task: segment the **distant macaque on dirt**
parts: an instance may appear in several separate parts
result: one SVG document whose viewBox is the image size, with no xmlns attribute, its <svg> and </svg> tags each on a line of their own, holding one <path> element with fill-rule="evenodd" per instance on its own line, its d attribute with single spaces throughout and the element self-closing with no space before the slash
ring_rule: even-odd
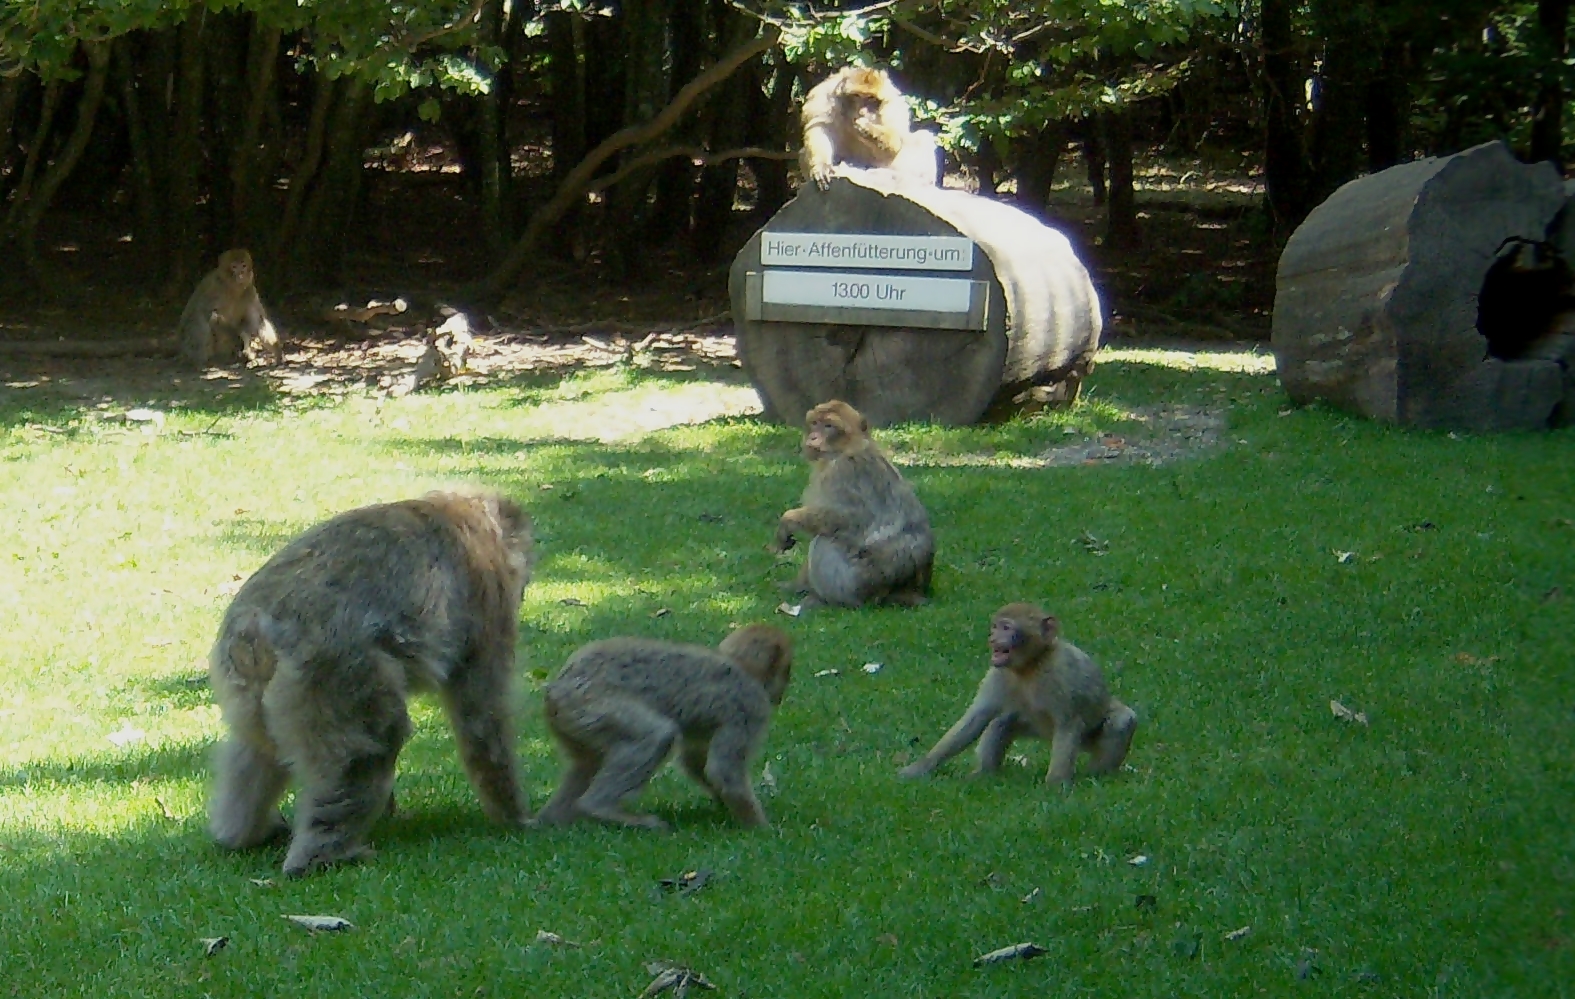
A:
<svg viewBox="0 0 1575 999">
<path fill-rule="evenodd" d="M 204 368 L 213 360 L 228 361 L 246 355 L 254 359 L 265 354 L 268 361 L 276 363 L 281 359 L 282 352 L 277 332 L 267 315 L 255 285 L 255 276 L 251 254 L 246 249 L 230 249 L 220 255 L 217 267 L 202 278 L 187 301 L 178 324 L 178 343 L 181 356 L 195 367 Z"/>
</svg>

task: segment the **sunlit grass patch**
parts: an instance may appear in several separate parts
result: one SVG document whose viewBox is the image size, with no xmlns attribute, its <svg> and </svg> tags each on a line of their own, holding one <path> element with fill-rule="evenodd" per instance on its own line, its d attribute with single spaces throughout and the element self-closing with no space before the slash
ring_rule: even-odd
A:
<svg viewBox="0 0 1575 999">
<path fill-rule="evenodd" d="M 621 370 L 392 399 L 359 394 L 302 403 L 263 395 L 136 398 L 166 414 L 162 425 L 125 421 L 126 399 L 71 407 L 23 386 L 0 396 L 0 629 L 0 982 L 19 995 L 639 995 L 652 959 L 690 964 L 728 994 L 799 996 L 1106 994 L 1219 996 L 1316 988 L 1334 995 L 1554 995 L 1574 974 L 1568 803 L 1573 800 L 1569 601 L 1575 598 L 1575 437 L 1569 432 L 1483 436 L 1405 432 L 1284 399 L 1263 352 L 1123 347 L 1104 352 L 1078 406 L 971 428 L 907 425 L 877 432 L 926 502 L 939 539 L 933 603 L 920 609 L 781 615 L 779 588 L 798 565 L 764 551 L 777 516 L 804 488 L 797 431 L 733 412 L 741 385 Z M 661 774 L 641 803 L 678 827 L 669 837 L 598 828 L 507 832 L 487 825 L 464 778 L 440 706 L 417 701 L 416 734 L 402 756 L 398 815 L 377 825 L 373 861 L 296 883 L 279 879 L 280 850 L 221 854 L 204 832 L 207 756 L 222 727 L 206 687 L 204 657 L 230 591 L 293 534 L 340 510 L 456 482 L 482 482 L 518 496 L 535 518 L 540 558 L 521 611 L 519 752 L 534 805 L 554 787 L 560 766 L 540 715 L 540 687 L 578 644 L 617 633 L 714 643 L 735 623 L 769 619 L 794 634 L 799 663 L 756 773 L 770 765 L 769 833 L 746 835 L 680 774 Z M 985 668 L 983 625 L 994 607 L 1017 598 L 1043 601 L 1142 716 L 1127 772 L 1059 794 L 1044 789 L 1045 747 L 1022 742 L 998 779 L 971 781 L 960 758 L 927 782 L 898 782 L 893 774 L 957 717 Z M 1128 459 L 1180 414 L 1206 415 L 1214 437 L 1161 463 Z M 974 970 L 974 955 L 1029 939 L 1051 951 L 1034 962 Z M 314 936 L 283 921 L 290 912 L 344 915 L 355 930 Z M 715 873 L 702 891 L 679 897 L 660 882 L 702 867 Z M 1047 458 L 1074 444 L 1102 451 L 1065 465 Z M 1334 699 L 1367 717 L 1366 726 L 1331 713 Z M 201 940 L 223 935 L 232 943 L 206 958 Z M 582 946 L 536 943 L 544 929 Z"/>
</svg>

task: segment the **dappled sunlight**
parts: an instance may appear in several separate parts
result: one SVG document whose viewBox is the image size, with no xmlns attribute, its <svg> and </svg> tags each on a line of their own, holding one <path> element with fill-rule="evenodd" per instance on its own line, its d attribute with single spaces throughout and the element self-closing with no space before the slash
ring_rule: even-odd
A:
<svg viewBox="0 0 1575 999">
<path fill-rule="evenodd" d="M 1116 346 L 1103 348 L 1098 355 L 1098 365 L 1131 364 L 1150 365 L 1182 371 L 1214 371 L 1253 375 L 1272 375 L 1275 371 L 1275 355 L 1259 346 L 1231 346 L 1186 347 L 1176 346 L 1168 347 Z"/>
<path fill-rule="evenodd" d="M 673 426 L 701 423 L 714 419 L 758 414 L 762 408 L 752 387 L 722 383 L 697 382 L 677 385 L 645 384 L 614 391 L 594 393 L 567 402 L 545 402 L 519 414 L 515 427 L 522 437 L 613 442 L 638 437 Z"/>
</svg>

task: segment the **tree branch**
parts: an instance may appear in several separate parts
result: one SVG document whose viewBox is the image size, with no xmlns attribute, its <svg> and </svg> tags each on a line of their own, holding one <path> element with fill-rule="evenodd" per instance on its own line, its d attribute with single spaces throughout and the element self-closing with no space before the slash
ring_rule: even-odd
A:
<svg viewBox="0 0 1575 999">
<path fill-rule="evenodd" d="M 622 128 L 589 152 L 566 176 L 549 202 L 534 214 L 504 260 L 484 279 L 480 291 L 487 296 L 497 295 L 515 278 L 533 251 L 537 240 L 583 196 L 599 167 L 615 154 L 627 148 L 649 142 L 672 128 L 693 103 L 709 90 L 724 81 L 743 64 L 769 50 L 777 41 L 780 31 L 769 24 L 755 39 L 727 54 L 682 87 L 669 103 L 649 120 Z"/>
</svg>

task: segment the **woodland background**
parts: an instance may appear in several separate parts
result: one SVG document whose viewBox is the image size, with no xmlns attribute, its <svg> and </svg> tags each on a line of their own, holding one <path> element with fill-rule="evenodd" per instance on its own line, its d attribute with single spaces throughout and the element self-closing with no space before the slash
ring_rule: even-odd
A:
<svg viewBox="0 0 1575 999">
<path fill-rule="evenodd" d="M 413 280 L 492 300 L 529 289 L 546 274 L 621 286 L 671 279 L 671 264 L 712 286 L 737 245 L 792 194 L 798 99 L 824 73 L 857 58 L 888 65 L 914 101 L 917 124 L 940 131 L 952 174 L 1054 219 L 1053 189 L 1074 175 L 1099 214 L 1083 237 L 1101 283 L 1140 298 L 1160 287 L 1166 304 L 1265 315 L 1278 248 L 1312 207 L 1352 176 L 1500 137 L 1528 160 L 1563 160 L 1568 146 L 1569 0 L 943 0 L 901 0 L 859 5 L 669 0 L 546 3 L 521 0 L 250 0 L 196 4 L 150 0 L 0 0 L 0 303 L 179 301 L 219 250 L 246 245 L 257 255 L 264 294 Z M 1191 288 L 1186 270 L 1124 283 L 1112 273 L 1173 241 L 1134 195 L 1134 175 L 1151 162 L 1177 162 L 1180 185 L 1217 172 L 1252 180 L 1253 199 L 1229 213 L 1236 255 L 1249 257 L 1247 274 Z"/>
</svg>

